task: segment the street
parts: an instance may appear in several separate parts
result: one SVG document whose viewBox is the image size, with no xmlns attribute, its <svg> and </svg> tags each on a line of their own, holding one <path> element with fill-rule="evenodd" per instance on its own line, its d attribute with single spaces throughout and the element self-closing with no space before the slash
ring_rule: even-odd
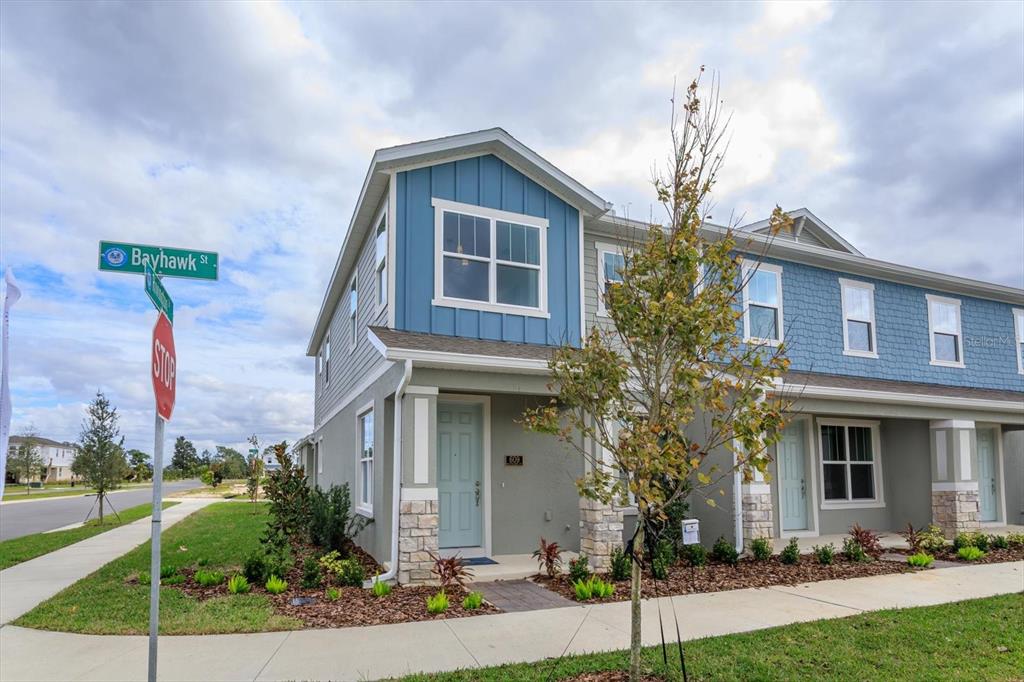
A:
<svg viewBox="0 0 1024 682">
<path fill-rule="evenodd" d="M 0 541 L 35 533 L 46 531 L 83 521 L 97 500 L 94 494 L 82 497 L 54 498 L 0 505 Z M 109 498 L 114 508 L 119 511 L 151 501 L 152 497 L 152 488 L 143 488 L 110 493 Z M 201 482 L 197 480 L 163 482 L 163 495 L 202 486 Z M 109 507 L 105 507 L 105 513 L 109 513 Z M 93 519 L 98 511 L 93 510 Z"/>
</svg>

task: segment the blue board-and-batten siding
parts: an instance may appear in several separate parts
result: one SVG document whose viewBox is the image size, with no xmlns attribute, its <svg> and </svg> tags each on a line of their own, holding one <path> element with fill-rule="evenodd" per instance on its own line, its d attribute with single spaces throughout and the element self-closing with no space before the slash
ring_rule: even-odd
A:
<svg viewBox="0 0 1024 682">
<path fill-rule="evenodd" d="M 492 154 L 397 173 L 395 327 L 401 330 L 512 342 L 557 345 L 568 342 L 578 345 L 581 336 L 579 288 L 579 211 Z M 549 219 L 547 246 L 547 289 L 549 318 L 543 318 L 432 305 L 434 294 L 434 211 L 432 197 Z"/>
</svg>

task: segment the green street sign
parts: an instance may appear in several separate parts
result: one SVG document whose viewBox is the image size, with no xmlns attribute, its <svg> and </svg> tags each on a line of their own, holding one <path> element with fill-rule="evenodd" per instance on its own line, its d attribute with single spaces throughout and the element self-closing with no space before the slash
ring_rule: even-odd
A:
<svg viewBox="0 0 1024 682">
<path fill-rule="evenodd" d="M 106 271 L 139 274 L 144 274 L 145 266 L 149 265 L 157 275 L 172 277 L 209 280 L 218 280 L 218 253 L 211 252 L 105 241 L 99 241 L 99 270 Z"/>
<path fill-rule="evenodd" d="M 164 313 L 168 320 L 173 323 L 173 302 L 160 280 L 155 274 L 148 262 L 145 265 L 145 291 L 148 296 L 157 310 Z"/>
</svg>

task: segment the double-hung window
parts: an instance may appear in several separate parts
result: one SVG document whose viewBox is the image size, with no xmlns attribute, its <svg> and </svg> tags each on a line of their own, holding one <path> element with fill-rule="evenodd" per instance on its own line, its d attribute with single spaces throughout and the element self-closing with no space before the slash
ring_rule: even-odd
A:
<svg viewBox="0 0 1024 682">
<path fill-rule="evenodd" d="M 936 296 L 927 294 L 931 360 L 931 365 L 954 367 L 964 367 L 963 348 L 961 326 L 960 300 Z"/>
<path fill-rule="evenodd" d="M 1024 309 L 1015 309 L 1013 311 L 1015 342 L 1015 347 L 1016 359 L 1019 373 L 1024 374 Z"/>
<path fill-rule="evenodd" d="M 546 274 L 546 236 L 548 221 L 544 219 L 434 198 L 436 243 L 434 304 L 455 307 L 547 317 Z"/>
<path fill-rule="evenodd" d="M 323 385 L 326 386 L 329 384 L 330 372 L 331 346 L 330 333 L 329 330 L 325 338 L 322 354 L 322 363 Z"/>
<path fill-rule="evenodd" d="M 372 515 L 374 478 L 373 472 L 374 438 L 374 413 L 372 403 L 359 413 L 357 420 L 358 491 L 357 504 L 357 510 L 367 515 Z"/>
<path fill-rule="evenodd" d="M 358 306 L 357 283 L 355 275 L 351 281 L 349 293 L 349 317 L 350 339 L 350 349 L 354 349 L 357 343 L 357 328 Z"/>
<path fill-rule="evenodd" d="M 376 303 L 378 312 L 387 304 L 388 292 L 387 257 L 388 244 L 387 231 L 387 217 L 385 213 L 380 218 L 376 231 L 375 244 L 375 274 L 377 297 Z"/>
<path fill-rule="evenodd" d="M 844 354 L 853 356 L 877 358 L 875 322 L 874 287 L 871 283 L 844 279 L 840 279 L 843 325 Z"/>
<path fill-rule="evenodd" d="M 878 422 L 849 420 L 833 420 L 819 419 L 823 496 L 822 507 L 837 506 L 884 506 L 878 430 Z"/>
<path fill-rule="evenodd" d="M 608 316 L 605 300 L 605 297 L 610 287 L 623 281 L 623 270 L 625 266 L 625 253 L 624 248 L 610 244 L 598 243 L 597 248 L 598 261 L 597 266 L 599 271 L 597 311 L 600 316 Z"/>
<path fill-rule="evenodd" d="M 748 342 L 775 345 L 779 344 L 783 337 L 782 274 L 781 266 L 763 263 L 753 263 L 743 267 L 742 271 L 745 282 L 743 319 L 744 325 L 744 340 Z"/>
</svg>

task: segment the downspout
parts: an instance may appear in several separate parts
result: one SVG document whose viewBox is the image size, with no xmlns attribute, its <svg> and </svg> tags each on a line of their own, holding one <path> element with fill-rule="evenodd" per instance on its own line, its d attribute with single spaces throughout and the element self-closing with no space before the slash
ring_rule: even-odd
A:
<svg viewBox="0 0 1024 682">
<path fill-rule="evenodd" d="M 734 451 L 733 456 L 733 464 L 734 470 L 733 474 L 734 518 L 734 526 L 735 548 L 737 552 L 742 554 L 744 550 L 744 545 L 742 515 L 742 501 L 741 474 L 737 467 L 737 457 Z"/>
<path fill-rule="evenodd" d="M 405 360 L 404 370 L 395 390 L 395 404 L 393 446 L 392 526 L 392 534 L 389 566 L 386 572 L 370 580 L 364 582 L 364 588 L 370 588 L 375 581 L 390 581 L 396 577 L 398 569 L 400 500 L 401 490 L 402 454 L 402 397 L 411 378 L 412 366 L 412 360 Z"/>
</svg>

